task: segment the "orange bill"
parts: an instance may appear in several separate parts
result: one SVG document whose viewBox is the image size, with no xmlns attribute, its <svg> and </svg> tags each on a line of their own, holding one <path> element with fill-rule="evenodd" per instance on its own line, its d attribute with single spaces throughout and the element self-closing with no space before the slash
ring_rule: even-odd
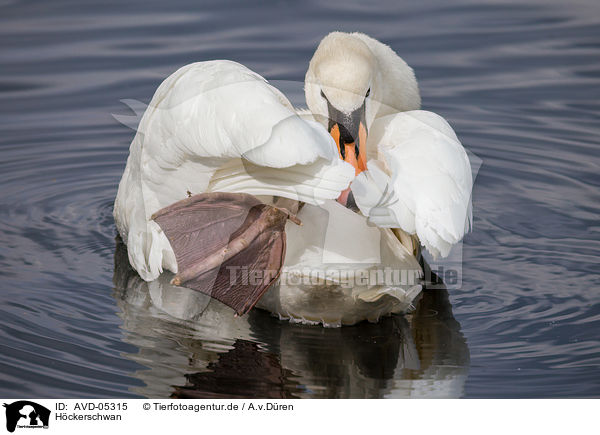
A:
<svg viewBox="0 0 600 435">
<path fill-rule="evenodd" d="M 359 124 L 359 156 L 356 155 L 355 142 L 343 144 L 340 143 L 340 133 L 338 124 L 334 124 L 330 132 L 336 143 L 340 157 L 345 161 L 351 164 L 355 169 L 355 175 L 359 174 L 367 168 L 366 163 L 366 129 L 362 122 Z M 342 157 L 341 147 L 344 146 L 344 154 Z"/>
<path fill-rule="evenodd" d="M 355 168 L 355 175 L 359 174 L 367 169 L 366 160 L 366 143 L 367 131 L 362 121 L 359 125 L 358 141 L 359 139 L 358 157 L 356 154 L 356 147 L 354 142 L 350 143 L 342 144 L 340 137 L 340 132 L 338 124 L 334 124 L 331 129 L 330 133 L 334 139 L 337 146 L 340 158 L 349 163 Z M 348 199 L 350 192 L 350 188 L 348 188 L 342 192 L 338 198 L 338 202 L 345 206 L 347 205 Z M 343 148 L 344 153 L 342 153 L 342 146 Z"/>
</svg>

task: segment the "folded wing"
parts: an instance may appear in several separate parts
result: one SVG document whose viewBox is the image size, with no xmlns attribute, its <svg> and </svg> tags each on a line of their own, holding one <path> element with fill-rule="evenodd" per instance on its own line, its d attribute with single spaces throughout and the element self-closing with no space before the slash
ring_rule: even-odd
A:
<svg viewBox="0 0 600 435">
<path fill-rule="evenodd" d="M 117 228 L 127 245 L 131 264 L 145 280 L 153 280 L 166 268 L 177 273 L 177 264 L 169 242 L 158 225 L 150 219 L 153 213 L 192 194 L 219 191 L 281 196 L 314 204 L 337 197 L 348 185 L 354 176 L 353 169 L 338 158 L 335 144 L 325 129 L 315 122 L 301 119 L 283 94 L 269 84 L 264 78 L 241 65 L 230 61 L 211 61 L 187 65 L 174 73 L 160 85 L 142 118 L 131 146 L 126 168 L 119 186 L 114 212 Z"/>
<path fill-rule="evenodd" d="M 452 246 L 459 241 L 470 228 L 472 219 L 471 206 L 471 192 L 473 183 L 469 158 L 453 130 L 443 118 L 431 112 L 417 110 L 404 112 L 380 118 L 374 122 L 369 133 L 367 148 L 376 150 L 375 158 L 368 162 L 368 170 L 360 174 L 351 185 L 358 208 L 375 224 L 381 227 L 400 228 L 410 234 L 417 234 L 421 242 L 434 256 L 447 256 Z"/>
</svg>

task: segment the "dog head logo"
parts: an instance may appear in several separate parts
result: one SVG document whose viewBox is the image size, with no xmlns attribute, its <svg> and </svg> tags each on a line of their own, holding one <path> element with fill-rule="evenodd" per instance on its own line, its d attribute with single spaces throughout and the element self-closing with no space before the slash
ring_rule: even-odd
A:
<svg viewBox="0 0 600 435">
<path fill-rule="evenodd" d="M 6 408 L 6 427 L 9 432 L 14 432 L 17 427 L 22 428 L 36 428 L 40 427 L 47 428 L 49 424 L 50 410 L 34 402 L 24 400 L 2 405 Z"/>
</svg>

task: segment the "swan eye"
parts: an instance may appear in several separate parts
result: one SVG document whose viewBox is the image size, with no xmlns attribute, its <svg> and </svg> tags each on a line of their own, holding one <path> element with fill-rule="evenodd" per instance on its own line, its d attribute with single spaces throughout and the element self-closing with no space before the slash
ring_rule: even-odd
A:
<svg viewBox="0 0 600 435">
<path fill-rule="evenodd" d="M 370 91 L 370 88 L 369 88 L 366 93 L 365 98 L 369 97 L 370 93 L 371 89 Z"/>
<path fill-rule="evenodd" d="M 327 99 L 327 98 L 324 93 L 322 89 L 320 92 L 321 97 L 325 99 L 326 101 Z"/>
</svg>

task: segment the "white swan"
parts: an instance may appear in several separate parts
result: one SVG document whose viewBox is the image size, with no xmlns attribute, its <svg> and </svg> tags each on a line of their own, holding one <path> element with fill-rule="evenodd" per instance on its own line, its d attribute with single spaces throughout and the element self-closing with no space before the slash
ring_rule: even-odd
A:
<svg viewBox="0 0 600 435">
<path fill-rule="evenodd" d="M 420 107 L 420 97 L 412 70 L 388 47 L 364 35 L 332 33 L 322 41 L 311 62 L 306 79 L 306 100 L 314 118 L 330 130 L 336 140 L 309 117 L 298 117 L 287 99 L 257 74 L 231 61 L 202 62 L 185 66 L 166 79 L 157 90 L 138 127 L 115 202 L 114 215 L 119 232 L 127 245 L 130 263 L 145 281 L 155 280 L 164 269 L 178 273 L 177 261 L 170 242 L 152 216 L 155 212 L 191 194 L 207 192 L 236 192 L 257 195 L 266 202 L 277 196 L 307 203 L 297 214 L 304 225 L 286 224 L 287 252 L 280 279 L 256 304 L 284 318 L 335 325 L 351 324 L 364 319 L 375 320 L 381 315 L 407 310 L 420 289 L 413 276 L 421 270 L 413 254 L 417 234 L 432 252 L 447 253 L 446 246 L 460 239 L 466 227 L 463 221 L 462 232 L 449 224 L 468 214 L 470 193 L 468 160 L 452 131 L 442 119 L 427 112 L 395 113 Z M 420 176 L 419 165 L 435 162 L 427 173 L 438 177 L 437 181 L 422 183 L 411 179 L 412 184 L 405 184 L 405 177 Z M 362 216 L 346 208 L 334 199 L 346 200 L 349 183 Z M 416 165 L 406 172 L 403 149 L 409 149 L 408 165 Z M 448 182 L 461 181 L 455 192 L 447 188 Z M 403 129 L 412 121 L 421 122 L 411 130 Z M 436 154 L 447 153 L 449 164 Z M 388 272 L 409 271 L 400 277 Z M 419 140 L 429 141 L 420 148 Z"/>
</svg>

